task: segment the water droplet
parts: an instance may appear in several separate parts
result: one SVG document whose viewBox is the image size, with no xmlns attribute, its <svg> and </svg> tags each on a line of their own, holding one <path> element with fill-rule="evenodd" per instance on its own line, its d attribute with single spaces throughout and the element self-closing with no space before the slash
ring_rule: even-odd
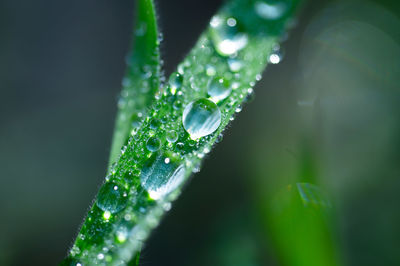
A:
<svg viewBox="0 0 400 266">
<path fill-rule="evenodd" d="M 221 113 L 217 105 L 212 101 L 205 98 L 201 98 L 188 104 L 185 108 L 183 113 L 182 120 L 184 129 L 187 131 L 192 139 L 196 139 L 210 134 L 214 132 L 219 126 L 221 122 Z"/>
<path fill-rule="evenodd" d="M 222 16 L 217 15 L 212 18 L 210 22 L 211 30 L 211 38 L 218 53 L 223 56 L 227 56 L 232 55 L 242 49 L 247 45 L 248 39 L 247 35 L 243 32 L 241 30 L 236 19 L 232 17 L 226 18 Z"/>
<path fill-rule="evenodd" d="M 183 165 L 177 159 L 167 156 L 160 154 L 156 154 L 151 157 L 142 170 L 140 178 L 142 186 L 146 189 L 149 194 L 151 198 L 156 200 L 161 198 L 173 191 L 181 184 L 185 177 L 185 169 Z M 166 164 L 166 158 L 171 158 Z"/>
<path fill-rule="evenodd" d="M 311 205 L 315 207 L 331 207 L 331 204 L 327 197 L 323 194 L 318 186 L 308 183 L 297 183 L 297 188 L 300 196 L 305 206 Z"/>
<path fill-rule="evenodd" d="M 247 91 L 247 95 L 244 101 L 245 102 L 249 103 L 249 102 L 253 101 L 255 97 L 254 92 L 255 91 L 251 88 L 248 88 Z"/>
<path fill-rule="evenodd" d="M 233 72 L 237 72 L 241 70 L 243 65 L 241 61 L 239 59 L 235 58 L 230 58 L 228 59 L 228 63 L 229 69 Z"/>
<path fill-rule="evenodd" d="M 122 210 L 126 206 L 127 202 L 127 190 L 121 185 L 115 182 L 110 182 L 103 185 L 100 190 L 97 199 L 96 203 L 99 208 L 105 212 L 109 212 L 111 214 L 116 213 Z"/>
<path fill-rule="evenodd" d="M 128 229 L 124 226 L 119 227 L 116 231 L 116 239 L 119 243 L 123 243 L 127 240 L 128 234 Z"/>
<path fill-rule="evenodd" d="M 277 45 L 273 47 L 272 52 L 269 56 L 268 61 L 273 64 L 277 64 L 281 62 L 283 58 L 283 54 L 281 50 L 279 45 Z"/>
<path fill-rule="evenodd" d="M 157 44 L 160 44 L 163 40 L 164 37 L 162 33 L 159 33 L 157 37 Z"/>
<path fill-rule="evenodd" d="M 220 143 L 222 141 L 223 137 L 222 133 L 220 134 L 219 134 L 215 141 L 215 143 Z"/>
<path fill-rule="evenodd" d="M 238 113 L 242 111 L 242 107 L 243 106 L 239 105 L 235 108 L 235 112 Z"/>
<path fill-rule="evenodd" d="M 173 205 L 169 202 L 167 202 L 163 204 L 163 207 L 164 211 L 169 211 L 170 210 L 172 206 L 170 205 Z"/>
<path fill-rule="evenodd" d="M 272 0 L 265 0 L 263 1 L 258 1 L 254 4 L 254 8 L 257 15 L 263 19 L 270 20 L 274 20 L 278 19 L 283 16 L 286 11 L 288 10 L 288 4 L 282 1 Z"/>
<path fill-rule="evenodd" d="M 160 125 L 160 121 L 156 120 L 158 119 L 153 119 L 150 123 L 150 129 L 157 130 Z"/>
<path fill-rule="evenodd" d="M 168 142 L 173 143 L 177 141 L 178 138 L 178 134 L 173 130 L 171 130 L 167 132 L 166 137 Z"/>
<path fill-rule="evenodd" d="M 142 113 L 134 113 L 133 115 L 132 113 L 131 120 L 131 125 L 133 129 L 136 129 L 140 127 L 142 122 Z"/>
<path fill-rule="evenodd" d="M 171 76 L 169 82 L 170 86 L 170 90 L 173 95 L 175 95 L 177 90 L 181 88 L 183 81 L 183 76 L 177 72 L 174 72 Z"/>
<path fill-rule="evenodd" d="M 214 78 L 216 79 L 211 79 L 208 84 L 208 95 L 210 96 L 213 101 L 217 102 L 222 100 L 229 96 L 229 93 L 230 95 L 232 89 L 231 88 L 228 81 L 222 78 Z"/>
<path fill-rule="evenodd" d="M 180 142 L 176 144 L 177 149 L 182 150 L 184 149 L 184 143 Z"/>
<path fill-rule="evenodd" d="M 146 147 L 149 151 L 154 152 L 158 150 L 159 150 L 159 149 L 161 145 L 161 144 L 160 140 L 156 137 L 151 137 L 147 140 L 146 145 Z"/>
<path fill-rule="evenodd" d="M 173 108 L 176 110 L 179 110 L 182 106 L 182 102 L 180 100 L 176 100 L 173 104 Z"/>
<path fill-rule="evenodd" d="M 216 73 L 215 67 L 211 65 L 207 65 L 206 68 L 206 74 L 209 76 L 214 76 Z"/>
</svg>

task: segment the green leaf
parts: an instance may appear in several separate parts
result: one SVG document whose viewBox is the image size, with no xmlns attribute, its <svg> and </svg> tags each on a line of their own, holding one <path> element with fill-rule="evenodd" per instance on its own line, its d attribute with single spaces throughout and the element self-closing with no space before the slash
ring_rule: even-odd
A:
<svg viewBox="0 0 400 266">
<path fill-rule="evenodd" d="M 111 169 L 111 165 L 116 162 L 121 152 L 121 147 L 126 143 L 131 132 L 139 127 L 147 112 L 148 107 L 150 106 L 159 87 L 160 79 L 160 59 L 158 33 L 155 10 L 152 0 L 140 0 L 137 4 L 135 29 L 134 32 L 134 44 L 129 55 L 127 57 L 127 70 L 123 82 L 123 86 L 118 104 L 118 110 L 116 122 L 109 160 L 110 164 L 109 170 Z"/>
<path fill-rule="evenodd" d="M 210 26 L 200 37 L 197 43 L 169 80 L 156 94 L 153 104 L 139 129 L 132 131 L 132 135 L 121 151 L 121 155 L 110 171 L 94 205 L 91 209 L 70 252 L 69 260 L 85 264 L 99 264 L 124 265 L 135 256 L 153 228 L 157 226 L 163 214 L 171 208 L 171 202 L 178 197 L 184 184 L 192 173 L 199 171 L 201 161 L 220 139 L 225 128 L 242 109 L 242 105 L 252 97 L 254 84 L 261 79 L 261 73 L 269 61 L 276 63 L 280 61 L 279 43 L 291 22 L 299 3 L 297 0 L 269 1 L 234 0 L 227 3 L 210 21 Z"/>
</svg>

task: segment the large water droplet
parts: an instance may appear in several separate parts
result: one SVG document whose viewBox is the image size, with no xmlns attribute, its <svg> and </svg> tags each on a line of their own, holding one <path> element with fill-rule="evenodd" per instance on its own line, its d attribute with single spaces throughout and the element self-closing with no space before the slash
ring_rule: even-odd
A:
<svg viewBox="0 0 400 266">
<path fill-rule="evenodd" d="M 114 182 L 110 182 L 103 185 L 100 190 L 97 199 L 96 203 L 98 207 L 102 210 L 106 212 L 112 213 L 116 213 L 122 210 L 126 206 L 128 198 L 127 197 L 127 190 L 121 185 Z"/>
<path fill-rule="evenodd" d="M 284 15 L 284 14 L 288 9 L 288 4 L 282 1 L 276 0 L 265 0 L 263 1 L 258 1 L 254 4 L 254 8 L 257 15 L 263 19 L 270 20 L 274 20 L 278 19 Z"/>
<path fill-rule="evenodd" d="M 222 100 L 229 96 L 232 90 L 230 86 L 228 81 L 222 78 L 214 78 L 216 79 L 211 79 L 208 84 L 208 94 L 211 98 L 213 101 L 217 102 Z"/>
<path fill-rule="evenodd" d="M 218 107 L 214 102 L 210 100 L 205 98 L 201 98 L 188 104 L 185 108 L 183 113 L 182 120 L 184 129 L 187 131 L 192 139 L 196 139 L 210 134 L 214 132 L 219 126 L 221 122 L 221 113 Z"/>
<path fill-rule="evenodd" d="M 161 198 L 173 191 L 181 184 L 184 179 L 185 175 L 185 169 L 183 164 L 179 163 L 176 159 L 172 159 L 165 155 L 157 154 L 152 156 L 142 170 L 140 178 L 142 186 L 146 189 L 149 194 L 151 198 L 156 200 Z"/>
<path fill-rule="evenodd" d="M 211 29 L 210 34 L 216 50 L 220 55 L 224 56 L 228 56 L 234 54 L 245 47 L 247 45 L 248 39 L 247 35 L 243 32 L 241 30 L 236 19 L 232 17 L 226 18 L 222 16 L 217 15 L 212 18 L 210 22 Z"/>
</svg>

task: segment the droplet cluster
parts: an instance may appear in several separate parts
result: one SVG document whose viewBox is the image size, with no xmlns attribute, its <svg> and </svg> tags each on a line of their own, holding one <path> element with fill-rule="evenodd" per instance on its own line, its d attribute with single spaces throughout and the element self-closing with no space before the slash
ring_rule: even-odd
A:
<svg viewBox="0 0 400 266">
<path fill-rule="evenodd" d="M 273 64 L 278 61 L 270 56 L 280 52 L 278 43 L 287 23 L 286 15 L 292 7 L 289 1 L 284 1 L 285 7 L 281 11 L 279 1 L 274 1 L 275 11 L 267 10 L 264 4 L 272 4 L 268 1 L 236 1 L 226 6 L 221 13 L 212 18 L 209 29 L 202 34 L 196 45 L 177 69 L 155 94 L 150 108 L 146 110 L 128 107 L 138 103 L 131 103 L 132 96 L 143 95 L 153 88 L 152 78 L 156 72 L 149 66 L 131 69 L 133 75 L 141 75 L 142 82 L 133 83 L 139 79 L 126 78 L 123 82 L 124 89 L 119 102 L 119 108 L 128 108 L 133 111 L 125 112 L 125 117 L 119 118 L 129 128 L 129 136 L 121 150 L 119 159 L 111 168 L 94 204 L 91 208 L 68 258 L 74 264 L 125 265 L 139 249 L 151 230 L 158 224 L 163 213 L 171 208 L 171 203 L 180 193 L 182 185 L 191 173 L 200 171 L 201 161 L 212 150 L 212 145 L 221 141 L 223 130 L 242 109 L 243 104 L 252 100 L 254 96 L 253 86 L 262 78 L 260 74 L 268 62 Z M 146 25 L 138 25 L 136 35 L 143 36 L 146 32 Z M 138 96 L 137 101 L 146 101 Z"/>
</svg>

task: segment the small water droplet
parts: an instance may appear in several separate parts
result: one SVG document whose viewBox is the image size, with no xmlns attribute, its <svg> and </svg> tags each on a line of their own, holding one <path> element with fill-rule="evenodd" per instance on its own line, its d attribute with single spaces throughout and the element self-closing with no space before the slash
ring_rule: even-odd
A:
<svg viewBox="0 0 400 266">
<path fill-rule="evenodd" d="M 269 56 L 268 61 L 272 64 L 277 64 L 281 62 L 283 58 L 283 54 L 281 50 L 279 45 L 277 45 L 273 47 L 272 52 Z"/>
<path fill-rule="evenodd" d="M 255 97 L 253 88 L 248 88 L 247 91 L 247 95 L 244 101 L 244 102 L 248 102 L 246 103 L 253 101 Z"/>
<path fill-rule="evenodd" d="M 169 211 L 171 209 L 171 205 L 173 205 L 169 202 L 167 202 L 163 204 L 163 207 L 164 211 Z"/>
<path fill-rule="evenodd" d="M 216 50 L 220 55 L 225 56 L 233 55 L 234 54 L 245 47 L 247 45 L 248 39 L 247 35 L 242 31 L 236 19 L 232 17 L 227 18 L 219 15 L 212 17 L 210 22 L 211 30 L 211 38 L 214 44 Z"/>
<path fill-rule="evenodd" d="M 160 121 L 156 119 L 153 119 L 150 123 L 150 129 L 157 130 L 160 125 Z"/>
<path fill-rule="evenodd" d="M 238 113 L 242 111 L 242 107 L 243 106 L 239 105 L 235 108 L 235 112 Z"/>
<path fill-rule="evenodd" d="M 128 229 L 124 226 L 119 227 L 116 231 L 116 238 L 117 242 L 122 243 L 123 243 L 127 240 L 128 234 Z"/>
<path fill-rule="evenodd" d="M 241 60 L 240 60 L 236 58 L 230 58 L 228 59 L 228 63 L 229 69 L 233 72 L 237 72 L 241 70 L 243 65 Z"/>
<path fill-rule="evenodd" d="M 175 110 L 179 110 L 182 106 L 182 101 L 178 100 L 177 100 L 173 103 L 173 107 Z"/>
<path fill-rule="evenodd" d="M 159 150 L 159 149 L 161 145 L 161 144 L 160 140 L 156 137 L 151 137 L 147 140 L 146 145 L 146 147 L 149 151 L 154 152 L 158 150 Z"/>
<path fill-rule="evenodd" d="M 156 154 L 151 157 L 142 170 L 140 178 L 142 186 L 146 189 L 152 199 L 158 200 L 176 189 L 182 182 L 185 176 L 185 170 L 184 165 L 180 163 L 177 159 L 167 156 L 160 154 Z M 167 163 L 165 161 L 166 157 L 171 160 Z"/>
<path fill-rule="evenodd" d="M 162 33 L 159 33 L 157 37 L 157 44 L 159 44 L 163 41 L 164 37 Z"/>
<path fill-rule="evenodd" d="M 171 130 L 167 132 L 166 137 L 168 142 L 173 143 L 177 141 L 178 138 L 178 134 L 173 130 Z"/>
<path fill-rule="evenodd" d="M 184 143 L 180 142 L 176 144 L 177 149 L 182 150 L 183 150 L 184 146 Z"/>
<path fill-rule="evenodd" d="M 111 214 L 116 213 L 122 210 L 126 206 L 127 202 L 127 190 L 121 185 L 115 182 L 108 182 L 102 186 L 99 192 L 96 203 L 99 208 L 105 212 L 109 212 Z"/>
<path fill-rule="evenodd" d="M 132 113 L 131 120 L 131 125 L 133 129 L 136 129 L 140 127 L 142 122 L 142 114 L 140 113 L 134 113 L 133 115 Z"/>
<path fill-rule="evenodd" d="M 229 93 L 230 95 L 232 89 L 231 88 L 228 81 L 222 78 L 214 78 L 216 79 L 211 79 L 208 84 L 208 94 L 214 102 L 217 102 L 222 100 L 229 96 Z"/>
<path fill-rule="evenodd" d="M 206 68 L 206 74 L 209 76 L 214 76 L 216 74 L 216 70 L 214 66 L 210 65 L 207 65 Z"/>
<path fill-rule="evenodd" d="M 183 113 L 182 120 L 184 129 L 187 131 L 192 139 L 197 139 L 201 137 L 206 136 L 214 132 L 219 126 L 221 122 L 221 113 L 217 105 L 212 101 L 205 98 L 201 98 L 188 104 L 185 108 Z"/>
<path fill-rule="evenodd" d="M 288 4 L 282 1 L 272 0 L 266 0 L 262 1 L 258 1 L 254 4 L 254 8 L 257 15 L 263 19 L 270 20 L 274 20 L 278 19 L 283 16 L 288 9 Z"/>
<path fill-rule="evenodd" d="M 171 76 L 169 81 L 171 94 L 175 95 L 177 90 L 181 88 L 183 81 L 183 77 L 180 73 L 176 72 L 174 72 Z"/>
</svg>

